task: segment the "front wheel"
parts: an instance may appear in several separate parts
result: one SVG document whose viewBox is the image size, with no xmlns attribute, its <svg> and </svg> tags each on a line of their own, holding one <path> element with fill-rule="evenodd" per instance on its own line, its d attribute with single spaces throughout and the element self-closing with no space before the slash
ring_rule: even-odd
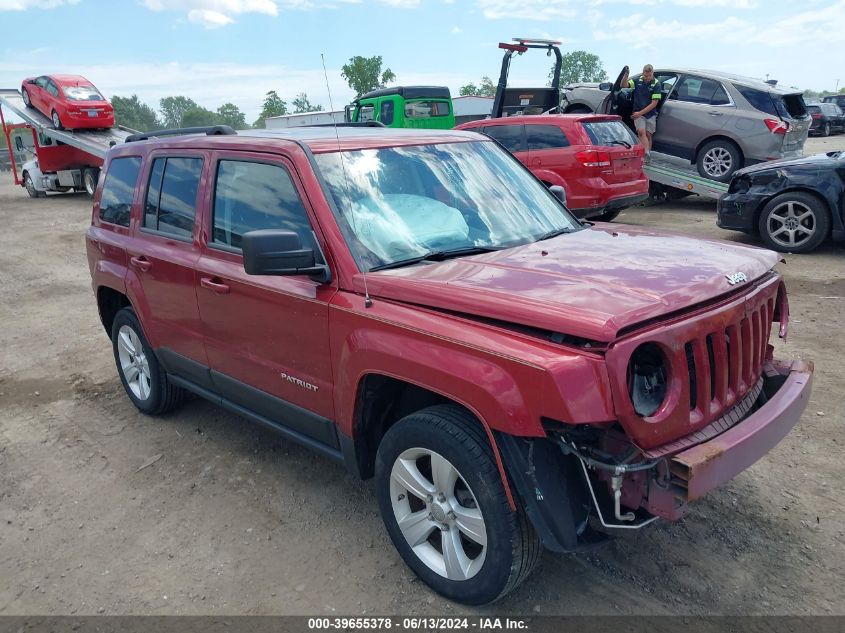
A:
<svg viewBox="0 0 845 633">
<path fill-rule="evenodd" d="M 768 247 L 781 252 L 805 253 L 813 250 L 823 242 L 829 232 L 830 226 L 830 218 L 825 203 L 814 195 L 804 192 L 795 191 L 784 193 L 772 199 L 765 207 L 760 216 L 758 229 L 761 237 Z"/>
<path fill-rule="evenodd" d="M 408 566 L 435 591 L 456 602 L 473 605 L 485 604 L 504 596 L 527 577 L 539 559 L 540 544 L 521 507 L 515 512 L 510 509 L 488 438 L 476 419 L 463 409 L 450 405 L 437 405 L 407 416 L 390 428 L 379 445 L 376 460 L 376 487 L 382 518 L 393 543 Z"/>
<path fill-rule="evenodd" d="M 39 198 L 46 197 L 46 192 L 36 189 L 34 182 L 30 174 L 26 173 L 24 177 L 24 185 L 27 191 L 28 195 L 32 198 Z"/>
<path fill-rule="evenodd" d="M 181 402 L 184 392 L 179 388 L 172 385 L 145 337 L 135 312 L 130 308 L 123 308 L 116 314 L 112 327 L 113 352 L 119 376 L 129 398 L 138 409 L 144 413 L 152 415 L 158 415 L 168 412 Z"/>
<path fill-rule="evenodd" d="M 697 165 L 698 172 L 702 177 L 722 182 L 728 182 L 734 172 L 742 167 L 742 158 L 739 148 L 730 141 L 718 139 L 709 142 L 702 147 L 698 154 Z"/>
</svg>

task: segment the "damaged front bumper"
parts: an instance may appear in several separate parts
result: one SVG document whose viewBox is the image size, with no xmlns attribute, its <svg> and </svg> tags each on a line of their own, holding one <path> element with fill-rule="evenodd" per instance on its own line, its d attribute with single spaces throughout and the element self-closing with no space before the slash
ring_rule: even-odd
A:
<svg viewBox="0 0 845 633">
<path fill-rule="evenodd" d="M 663 463 L 652 473 L 632 473 L 624 478 L 622 486 L 622 505 L 635 509 L 640 508 L 652 515 L 675 521 L 683 517 L 687 510 L 687 503 L 700 497 L 730 480 L 760 459 L 779 443 L 798 422 L 808 402 L 812 386 L 813 362 L 796 360 L 788 362 L 770 361 L 764 367 L 756 398 L 740 404 L 726 416 L 735 420 L 723 433 L 677 452 L 662 455 Z M 653 458 L 660 453 L 659 449 L 646 454 Z M 602 479 L 609 480 L 608 476 L 600 475 Z"/>
</svg>

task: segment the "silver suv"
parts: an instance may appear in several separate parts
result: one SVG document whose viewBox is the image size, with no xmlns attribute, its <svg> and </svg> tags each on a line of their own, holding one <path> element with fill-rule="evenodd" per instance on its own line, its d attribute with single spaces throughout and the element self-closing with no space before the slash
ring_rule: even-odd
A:
<svg viewBox="0 0 845 633">
<path fill-rule="evenodd" d="M 801 157 L 811 121 L 801 91 L 783 89 L 758 80 L 712 71 L 685 69 L 655 69 L 655 76 L 660 83 L 663 95 L 653 147 L 655 151 L 687 159 L 697 165 L 700 175 L 726 183 L 736 170 L 748 165 L 774 159 Z M 613 84 L 607 83 L 593 86 L 581 84 L 564 88 L 565 112 L 614 111 L 625 116 L 628 90 L 612 90 Z"/>
</svg>

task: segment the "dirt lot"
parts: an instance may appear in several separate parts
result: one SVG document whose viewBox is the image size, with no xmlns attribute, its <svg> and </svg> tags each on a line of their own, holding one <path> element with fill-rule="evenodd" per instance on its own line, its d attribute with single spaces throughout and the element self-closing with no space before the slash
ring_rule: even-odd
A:
<svg viewBox="0 0 845 633">
<path fill-rule="evenodd" d="M 842 496 L 845 405 L 845 248 L 830 243 L 810 256 L 788 256 L 780 266 L 791 292 L 792 318 L 788 343 L 779 344 L 779 356 L 814 358 L 817 371 L 812 400 L 799 426 L 770 455 L 722 489 L 696 504 L 687 519 L 675 525 L 661 522 L 586 555 L 544 555 L 539 572 L 506 600 L 473 612 L 435 596 L 405 568 L 381 526 L 371 483 L 356 481 L 338 466 L 199 399 L 161 420 L 141 416 L 124 395 L 93 300 L 83 242 L 91 204 L 83 195 L 56 195 L 33 201 L 4 174 L 0 188 L 0 288 L 0 614 L 455 614 L 738 614 L 845 614 L 841 584 L 845 571 L 845 535 Z M 756 243 L 753 239 L 716 229 L 713 202 L 690 200 L 623 213 L 619 221 L 670 229 L 704 237 Z M 808 150 L 845 148 L 845 135 L 811 141 Z"/>
</svg>

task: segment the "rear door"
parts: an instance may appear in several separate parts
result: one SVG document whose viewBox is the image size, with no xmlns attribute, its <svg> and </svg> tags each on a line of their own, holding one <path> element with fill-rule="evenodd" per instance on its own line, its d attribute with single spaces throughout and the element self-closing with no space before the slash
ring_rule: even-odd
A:
<svg viewBox="0 0 845 633">
<path fill-rule="evenodd" d="M 736 107 L 722 84 L 714 80 L 686 73 L 680 77 L 662 106 L 657 123 L 657 129 L 654 139 L 654 150 L 689 159 L 693 158 L 695 148 L 705 139 L 718 133 L 735 114 Z"/>
<path fill-rule="evenodd" d="M 526 163 L 532 171 L 539 170 L 550 171 L 565 179 L 567 170 L 571 170 L 574 164 L 573 152 L 571 148 L 571 143 L 562 129 L 558 125 L 544 124 L 527 124 L 525 128 L 526 142 Z"/>
<path fill-rule="evenodd" d="M 141 217 L 134 231 L 134 237 L 127 249 L 131 274 L 140 296 L 139 309 L 145 312 L 141 319 L 148 337 L 169 370 L 208 388 L 207 365 L 195 288 L 195 269 L 199 254 L 199 234 L 194 224 L 203 170 L 208 161 L 208 152 L 193 151 L 174 154 L 161 150 L 151 153 L 146 163 L 146 183 Z"/>
<path fill-rule="evenodd" d="M 45 76 L 41 76 L 36 79 L 34 85 L 29 86 L 30 99 L 32 103 L 38 110 L 43 111 L 45 102 L 45 90 L 49 79 Z"/>
<path fill-rule="evenodd" d="M 248 275 L 244 269 L 241 241 L 245 232 L 262 229 L 282 229 L 297 232 L 304 247 L 319 249 L 309 203 L 292 163 L 276 155 L 220 151 L 213 154 L 211 195 L 203 219 L 205 241 L 197 268 L 196 291 L 214 387 L 226 398 L 324 444 L 337 445 L 334 429 L 333 390 L 328 331 L 328 303 L 336 291 L 336 286 L 311 280 L 308 276 L 272 276 Z"/>
<path fill-rule="evenodd" d="M 609 155 L 611 164 L 609 169 L 602 170 L 601 177 L 604 181 L 610 184 L 625 183 L 638 180 L 643 178 L 643 159 L 644 149 L 625 124 L 616 118 L 612 120 L 592 120 L 582 122 L 582 127 L 593 145 Z"/>
</svg>

